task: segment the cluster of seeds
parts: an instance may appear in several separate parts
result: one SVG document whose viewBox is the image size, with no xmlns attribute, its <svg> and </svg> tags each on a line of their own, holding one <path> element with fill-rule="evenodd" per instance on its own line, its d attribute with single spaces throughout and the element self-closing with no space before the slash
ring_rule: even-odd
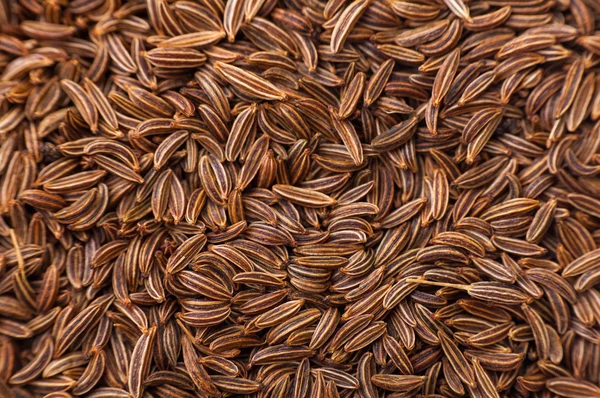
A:
<svg viewBox="0 0 600 398">
<path fill-rule="evenodd" d="M 0 0 L 0 397 L 176 398 L 249 397 L 259 398 L 545 397 L 600 398 L 600 237 L 600 32 L 600 1 L 589 0 Z"/>
</svg>

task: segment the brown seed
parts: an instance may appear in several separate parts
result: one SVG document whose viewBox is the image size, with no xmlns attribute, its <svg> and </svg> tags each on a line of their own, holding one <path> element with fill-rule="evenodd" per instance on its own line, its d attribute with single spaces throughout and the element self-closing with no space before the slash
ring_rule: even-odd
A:
<svg viewBox="0 0 600 398">
<path fill-rule="evenodd" d="M 561 396 L 592 396 L 597 395 L 600 391 L 598 387 L 592 383 L 568 377 L 557 377 L 546 380 L 546 387 L 552 392 Z"/>
<path fill-rule="evenodd" d="M 456 74 L 460 60 L 460 50 L 456 49 L 449 54 L 445 59 L 438 72 L 432 88 L 432 106 L 438 108 L 450 88 L 450 86 Z M 460 1 L 462 0 L 455 0 Z"/>
<path fill-rule="evenodd" d="M 273 191 L 278 195 L 279 195 L 293 203 L 310 207 L 323 207 L 332 205 L 336 203 L 334 199 L 326 195 L 316 191 L 303 188 L 295 187 L 288 185 L 283 185 L 279 184 L 273 186 Z"/>
<path fill-rule="evenodd" d="M 92 99 L 80 85 L 70 80 L 64 79 L 60 82 L 62 88 L 73 102 L 81 115 L 94 133 L 98 128 L 98 112 L 94 104 Z"/>
<path fill-rule="evenodd" d="M 169 259 L 166 269 L 168 273 L 175 273 L 183 269 L 191 261 L 194 256 L 198 254 L 206 242 L 206 236 L 202 235 L 197 235 L 190 238 L 181 244 Z"/>
<path fill-rule="evenodd" d="M 262 99 L 271 100 L 285 99 L 286 95 L 282 91 L 266 80 L 252 73 L 231 65 L 219 62 L 215 66 L 216 69 L 222 76 L 226 80 L 233 86 L 237 86 L 239 90 L 244 91 L 249 95 Z"/>
<path fill-rule="evenodd" d="M 230 162 L 234 162 L 243 148 L 242 146 L 247 140 L 253 130 L 256 118 L 257 106 L 252 105 L 240 113 L 236 118 L 234 122 L 225 147 L 225 156 Z"/>
<path fill-rule="evenodd" d="M 376 374 L 371 377 L 371 381 L 377 386 L 385 390 L 399 392 L 406 392 L 418 388 L 424 384 L 425 380 L 425 376 L 404 375 L 382 374 Z"/>
<path fill-rule="evenodd" d="M 562 91 L 557 103 L 556 118 L 560 117 L 565 114 L 573 102 L 582 80 L 583 79 L 584 67 L 582 60 L 577 57 L 570 67 L 566 77 Z"/>
<path fill-rule="evenodd" d="M 344 119 L 349 117 L 356 109 L 357 104 L 360 99 L 362 95 L 365 83 L 366 78 L 364 73 L 358 72 L 354 77 L 345 91 L 340 101 L 340 107 L 337 113 L 337 115 L 340 119 Z"/>
<path fill-rule="evenodd" d="M 34 357 L 24 366 L 20 370 L 16 371 L 8 381 L 13 385 L 22 385 L 32 381 L 40 375 L 52 359 L 54 352 L 54 345 L 50 336 L 46 334 L 39 343 L 38 351 Z"/>
<path fill-rule="evenodd" d="M 161 48 L 156 48 L 151 50 L 146 53 L 146 58 L 150 64 L 158 68 L 163 68 L 167 70 L 171 69 L 176 70 L 196 68 L 202 65 L 206 62 L 206 56 L 198 50 L 188 48 L 174 47 L 165 47 Z"/>
<path fill-rule="evenodd" d="M 376 73 L 372 77 L 369 81 L 365 89 L 364 97 L 364 101 L 365 105 L 369 106 L 375 102 L 381 94 L 386 84 L 387 83 L 394 68 L 395 64 L 393 60 L 389 59 L 380 65 Z"/>
<path fill-rule="evenodd" d="M 360 17 L 370 4 L 371 0 L 356 0 L 347 6 L 338 18 L 337 22 L 334 27 L 331 38 L 331 51 L 334 53 L 338 53 Z"/>
<path fill-rule="evenodd" d="M 343 142 L 346 149 L 356 166 L 362 165 L 364 159 L 362 146 L 359 138 L 354 128 L 350 122 L 346 120 L 338 120 L 332 112 L 332 117 L 331 122 L 336 132 Z"/>
<path fill-rule="evenodd" d="M 475 386 L 475 376 L 472 368 L 462 353 L 453 341 L 443 332 L 438 333 L 442 348 L 448 361 L 453 368 L 457 375 L 463 382 L 469 386 Z"/>
<path fill-rule="evenodd" d="M 391 359 L 394 364 L 402 374 L 408 375 L 413 374 L 413 370 L 412 365 L 408 357 L 401 346 L 393 337 L 389 336 L 384 336 L 384 346 L 385 350 Z"/>
<path fill-rule="evenodd" d="M 135 397 L 141 397 L 143 393 L 143 383 L 147 375 L 152 359 L 153 346 L 156 329 L 157 328 L 153 327 L 145 331 L 144 331 L 134 347 L 132 354 L 132 359 L 129 368 L 131 372 L 129 376 L 128 383 L 130 393 Z"/>
</svg>

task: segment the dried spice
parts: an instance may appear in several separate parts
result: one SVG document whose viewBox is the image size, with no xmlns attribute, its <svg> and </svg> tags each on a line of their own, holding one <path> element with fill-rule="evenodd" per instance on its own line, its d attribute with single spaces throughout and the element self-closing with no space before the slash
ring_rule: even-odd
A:
<svg viewBox="0 0 600 398">
<path fill-rule="evenodd" d="M 283 397 L 600 397 L 600 164 L 599 3 L 587 0 L 356 0 L 352 1 L 202 0 L 78 0 L 72 1 L 0 0 L 0 397 L 72 398 Z"/>
</svg>

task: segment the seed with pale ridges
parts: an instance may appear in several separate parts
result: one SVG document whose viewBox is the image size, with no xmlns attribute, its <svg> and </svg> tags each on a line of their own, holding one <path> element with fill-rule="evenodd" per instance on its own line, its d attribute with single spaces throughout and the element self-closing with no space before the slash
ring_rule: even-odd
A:
<svg viewBox="0 0 600 398">
<path fill-rule="evenodd" d="M 600 388 L 592 383 L 568 377 L 557 377 L 546 380 L 546 387 L 552 392 L 561 396 L 567 397 L 572 396 L 582 397 L 587 396 L 597 396 L 600 392 Z"/>
<path fill-rule="evenodd" d="M 149 63 L 158 68 L 172 69 L 177 70 L 195 68 L 203 65 L 206 61 L 206 56 L 198 50 L 187 48 L 171 47 L 155 48 L 147 52 L 146 57 Z"/>
<path fill-rule="evenodd" d="M 91 98 L 81 86 L 70 80 L 64 79 L 60 82 L 62 88 L 73 102 L 79 112 L 94 133 L 98 128 L 98 112 Z"/>
<path fill-rule="evenodd" d="M 152 327 L 142 333 L 142 335 L 138 340 L 132 352 L 132 359 L 130 365 L 130 373 L 128 381 L 129 390 L 134 397 L 141 397 L 144 391 L 143 384 L 149 370 L 152 361 L 153 345 L 156 331 L 156 327 Z"/>
<path fill-rule="evenodd" d="M 54 353 L 54 344 L 50 336 L 46 335 L 40 343 L 38 351 L 34 357 L 18 371 L 14 373 L 8 381 L 14 385 L 23 385 L 37 378 L 51 361 Z"/>
<path fill-rule="evenodd" d="M 439 106 L 450 88 L 451 83 L 454 78 L 457 71 L 460 60 L 460 49 L 455 49 L 446 57 L 437 74 L 432 89 L 432 104 L 435 108 Z"/>
<path fill-rule="evenodd" d="M 385 390 L 399 392 L 405 392 L 413 390 L 423 385 L 425 381 L 425 376 L 404 375 L 382 374 L 376 374 L 371 377 L 371 381 L 377 386 Z"/>
<path fill-rule="evenodd" d="M 279 100 L 287 98 L 285 93 L 284 93 L 271 83 L 253 73 L 225 63 L 218 62 L 215 66 L 216 70 L 231 84 L 246 92 L 248 94 L 258 98 L 269 100 Z"/>
<path fill-rule="evenodd" d="M 334 53 L 338 53 L 341 49 L 352 29 L 371 2 L 370 0 L 356 0 L 347 6 L 338 18 L 337 22 L 334 27 L 331 38 L 331 51 Z"/>
</svg>

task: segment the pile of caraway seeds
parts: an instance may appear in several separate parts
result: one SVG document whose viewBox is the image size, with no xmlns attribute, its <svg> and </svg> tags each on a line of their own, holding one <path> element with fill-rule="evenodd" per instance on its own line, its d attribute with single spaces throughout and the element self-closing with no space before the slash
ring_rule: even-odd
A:
<svg viewBox="0 0 600 398">
<path fill-rule="evenodd" d="M 600 118 L 600 1 L 590 0 L 0 0 L 0 398 L 226 398 L 363 398 L 438 397 L 600 398 Z"/>
</svg>

